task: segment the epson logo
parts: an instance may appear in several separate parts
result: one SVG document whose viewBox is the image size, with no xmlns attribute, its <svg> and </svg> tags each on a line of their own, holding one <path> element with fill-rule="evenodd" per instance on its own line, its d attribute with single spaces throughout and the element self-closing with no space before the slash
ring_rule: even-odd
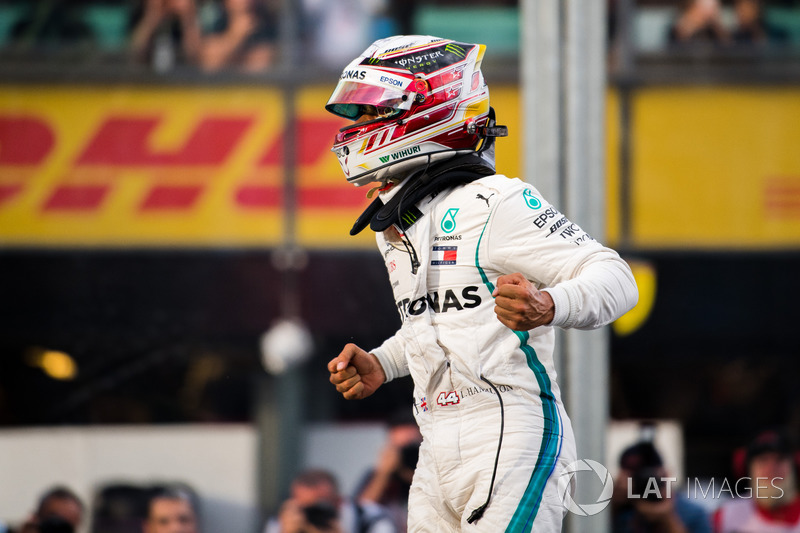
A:
<svg viewBox="0 0 800 533">
<path fill-rule="evenodd" d="M 352 80 L 354 79 L 361 80 L 365 79 L 366 75 L 366 71 L 358 70 L 350 70 L 342 72 L 341 79 L 346 80 Z"/>
<path fill-rule="evenodd" d="M 550 207 L 537 217 L 533 221 L 535 226 L 541 229 L 547 224 L 548 220 L 554 218 L 560 214 L 555 208 Z"/>
<path fill-rule="evenodd" d="M 381 76 L 380 81 L 380 82 L 389 84 L 394 86 L 401 87 L 402 87 L 404 81 L 393 78 L 386 76 Z"/>
</svg>

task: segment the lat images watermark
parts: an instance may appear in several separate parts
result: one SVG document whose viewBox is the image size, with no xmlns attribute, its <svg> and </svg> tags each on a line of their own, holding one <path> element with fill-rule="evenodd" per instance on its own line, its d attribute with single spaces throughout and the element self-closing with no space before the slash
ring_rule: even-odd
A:
<svg viewBox="0 0 800 533">
<path fill-rule="evenodd" d="M 592 516 L 601 512 L 610 504 L 614 485 L 613 480 L 606 467 L 600 463 L 589 459 L 580 459 L 568 465 L 558 480 L 558 489 L 564 506 L 568 511 L 580 516 Z M 584 502 L 578 503 L 573 498 L 573 490 L 576 474 L 582 471 L 593 471 L 602 484 L 602 489 L 595 502 Z"/>
<path fill-rule="evenodd" d="M 732 482 L 725 477 L 718 483 L 716 479 L 703 480 L 696 478 L 687 478 L 684 486 L 686 498 L 693 499 L 728 499 L 732 498 L 779 499 L 785 495 L 780 483 L 785 478 L 779 477 L 770 478 L 764 477 L 742 477 Z M 655 499 L 670 498 L 675 491 L 678 479 L 674 477 L 650 477 L 646 481 L 643 489 L 636 490 L 632 478 L 628 478 L 627 495 L 628 499 Z"/>
<path fill-rule="evenodd" d="M 639 477 L 635 476 L 627 478 L 626 495 L 629 500 L 647 500 L 651 501 L 680 496 L 689 499 L 728 499 L 737 498 L 778 499 L 783 498 L 782 477 L 767 478 L 763 477 L 743 477 L 732 481 L 724 478 L 720 481 L 716 479 L 687 478 L 680 488 L 677 477 L 657 476 Z M 614 482 L 607 468 L 601 463 L 588 459 L 580 459 L 568 465 L 558 479 L 558 488 L 563 506 L 570 512 L 579 516 L 594 516 L 609 506 L 614 490 Z M 597 485 L 597 497 L 585 501 L 576 501 L 574 489 L 578 472 L 585 472 L 583 481 L 592 481 L 592 477 L 596 477 L 599 482 L 592 482 L 592 490 Z"/>
</svg>

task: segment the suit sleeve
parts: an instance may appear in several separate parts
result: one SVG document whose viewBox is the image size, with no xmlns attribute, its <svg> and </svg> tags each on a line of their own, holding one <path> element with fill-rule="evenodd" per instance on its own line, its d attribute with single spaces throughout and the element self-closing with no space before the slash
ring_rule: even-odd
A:
<svg viewBox="0 0 800 533">
<path fill-rule="evenodd" d="M 551 205 L 531 186 L 519 182 L 503 195 L 488 222 L 486 250 L 489 265 L 502 274 L 520 272 L 540 289 L 550 293 L 555 305 L 555 316 L 550 325 L 564 328 L 595 329 L 608 324 L 632 308 L 638 300 L 638 292 L 630 267 L 615 251 L 600 244 Z"/>
<path fill-rule="evenodd" d="M 406 346 L 410 340 L 406 336 L 411 334 L 410 329 L 405 321 L 403 326 L 391 337 L 386 340 L 378 347 L 369 351 L 376 356 L 383 369 L 386 376 L 385 383 L 397 378 L 409 375 L 408 363 L 405 355 L 406 351 Z"/>
</svg>

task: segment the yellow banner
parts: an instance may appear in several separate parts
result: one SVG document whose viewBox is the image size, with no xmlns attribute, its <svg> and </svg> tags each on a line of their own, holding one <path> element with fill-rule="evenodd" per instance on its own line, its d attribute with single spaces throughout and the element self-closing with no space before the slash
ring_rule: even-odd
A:
<svg viewBox="0 0 800 533">
<path fill-rule="evenodd" d="M 57 87 L 7 86 L 0 88 L 0 246 L 274 246 L 284 241 L 284 98 L 278 89 L 223 88 Z M 302 246 L 319 247 L 374 246 L 374 236 L 367 232 L 352 238 L 347 232 L 367 204 L 366 191 L 347 184 L 330 148 L 335 132 L 345 123 L 323 110 L 331 87 L 311 87 L 297 93 L 296 212 L 296 238 Z M 502 107 L 516 106 L 516 91 L 498 89 Z M 517 158 L 516 144 L 499 149 L 508 158 Z"/>
<path fill-rule="evenodd" d="M 273 88 L 96 86 L 76 87 L 8 86 L 0 87 L 0 246 L 277 246 L 285 239 L 284 172 L 285 111 L 282 91 Z M 633 98 L 630 245 L 643 248 L 772 249 L 800 246 L 800 90 L 792 88 L 753 89 L 653 88 L 639 90 Z M 364 190 L 347 184 L 330 149 L 333 136 L 344 122 L 323 111 L 331 87 L 307 87 L 297 93 L 296 239 L 301 246 L 320 248 L 372 247 L 375 239 L 367 230 L 357 237 L 348 236 L 352 224 L 368 203 Z M 520 177 L 522 130 L 519 93 L 515 86 L 493 87 L 491 98 L 501 124 L 509 125 L 510 136 L 497 141 L 497 171 L 512 177 Z M 620 244 L 618 99 L 612 91 L 607 100 L 608 243 Z"/>
<path fill-rule="evenodd" d="M 779 249 L 800 247 L 800 88 L 644 88 L 637 92 L 633 104 L 632 211 L 631 215 L 632 243 L 635 247 L 718 249 Z"/>
</svg>

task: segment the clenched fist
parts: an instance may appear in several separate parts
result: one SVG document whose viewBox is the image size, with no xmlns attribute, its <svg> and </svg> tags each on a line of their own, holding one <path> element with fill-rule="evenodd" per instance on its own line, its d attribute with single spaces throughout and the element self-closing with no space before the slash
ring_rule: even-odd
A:
<svg viewBox="0 0 800 533">
<path fill-rule="evenodd" d="M 386 376 L 376 356 L 351 343 L 346 345 L 341 353 L 327 364 L 330 374 L 330 382 L 335 386 L 337 391 L 343 394 L 345 399 L 362 399 L 371 395 L 384 383 Z"/>
<path fill-rule="evenodd" d="M 555 308 L 553 300 L 549 293 L 540 291 L 520 273 L 499 276 L 496 287 L 492 294 L 495 299 L 495 313 L 502 324 L 516 331 L 527 331 L 539 326 L 550 324 L 554 318 Z"/>
</svg>

